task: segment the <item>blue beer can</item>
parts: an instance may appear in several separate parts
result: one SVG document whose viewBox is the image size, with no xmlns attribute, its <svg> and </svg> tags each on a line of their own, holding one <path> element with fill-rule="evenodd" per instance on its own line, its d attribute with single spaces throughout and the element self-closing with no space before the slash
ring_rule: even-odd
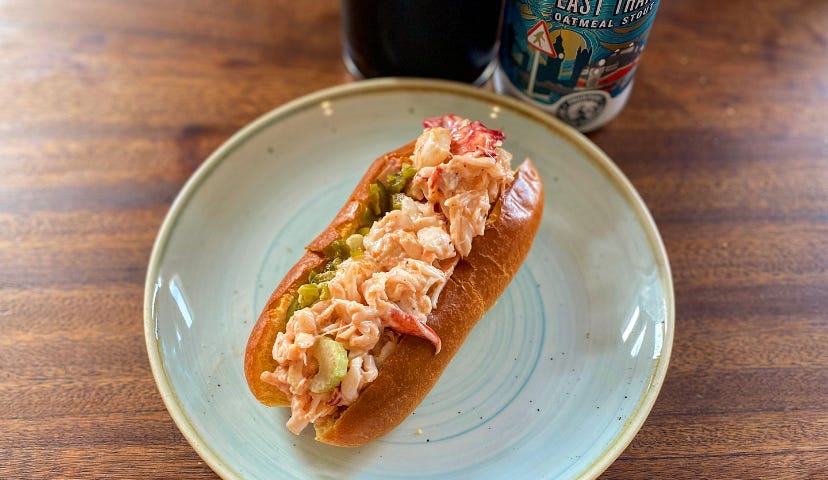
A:
<svg viewBox="0 0 828 480">
<path fill-rule="evenodd" d="M 499 67 L 493 83 L 497 91 L 523 99 L 556 116 L 583 132 L 591 131 L 602 126 L 614 118 L 623 108 L 631 91 L 635 73 L 658 7 L 659 0 L 507 0 L 499 54 Z"/>
</svg>

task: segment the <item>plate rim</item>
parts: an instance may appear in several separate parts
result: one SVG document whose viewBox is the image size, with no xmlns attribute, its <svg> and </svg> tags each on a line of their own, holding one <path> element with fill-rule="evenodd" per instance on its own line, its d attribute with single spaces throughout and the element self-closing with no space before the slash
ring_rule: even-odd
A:
<svg viewBox="0 0 828 480">
<path fill-rule="evenodd" d="M 621 455 L 644 424 L 663 386 L 672 351 L 675 323 L 675 304 L 672 274 L 665 246 L 651 213 L 633 185 L 616 164 L 596 145 L 580 132 L 556 118 L 516 99 L 458 82 L 430 79 L 389 77 L 359 81 L 325 88 L 291 100 L 263 114 L 237 131 L 212 152 L 187 180 L 173 201 L 160 227 L 152 247 L 145 281 L 143 315 L 145 343 L 154 380 L 167 410 L 179 430 L 195 451 L 218 476 L 226 480 L 242 480 L 243 476 L 228 465 L 198 433 L 177 396 L 164 366 L 154 319 L 158 272 L 171 234 L 183 209 L 203 182 L 220 163 L 249 137 L 281 118 L 328 100 L 397 90 L 447 93 L 507 106 L 511 110 L 539 124 L 577 148 L 615 184 L 633 209 L 646 235 L 655 258 L 665 298 L 664 336 L 660 355 L 647 383 L 644 394 L 625 423 L 620 433 L 602 453 L 578 475 L 577 479 L 595 479 Z"/>
</svg>

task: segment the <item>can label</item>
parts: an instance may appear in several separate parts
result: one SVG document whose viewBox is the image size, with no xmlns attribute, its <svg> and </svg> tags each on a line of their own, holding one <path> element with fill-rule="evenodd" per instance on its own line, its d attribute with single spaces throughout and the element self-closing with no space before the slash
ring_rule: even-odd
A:
<svg viewBox="0 0 828 480">
<path fill-rule="evenodd" d="M 625 101 L 660 0 L 515 0 L 507 2 L 500 53 L 500 70 L 510 84 L 511 92 L 535 102 L 578 128 L 594 121 L 609 107 L 614 116 L 621 107 L 611 108 L 614 101 L 621 96 Z"/>
</svg>

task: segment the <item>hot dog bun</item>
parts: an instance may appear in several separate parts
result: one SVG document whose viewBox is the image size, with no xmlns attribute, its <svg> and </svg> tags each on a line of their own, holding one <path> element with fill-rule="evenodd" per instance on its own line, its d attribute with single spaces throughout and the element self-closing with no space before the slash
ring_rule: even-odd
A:
<svg viewBox="0 0 828 480">
<path fill-rule="evenodd" d="M 485 233 L 473 239 L 471 253 L 457 264 L 448 282 L 442 291 L 437 308 L 428 315 L 427 324 L 442 338 L 442 349 L 436 356 L 434 346 L 423 338 L 406 335 L 380 369 L 377 378 L 360 393 L 358 398 L 336 416 L 320 419 L 314 424 L 318 441 L 334 445 L 350 447 L 362 445 L 386 434 L 398 425 L 418 406 L 435 384 L 472 329 L 503 292 L 517 272 L 528 253 L 540 223 L 543 207 L 543 189 L 539 173 L 528 159 L 518 169 L 511 185 L 506 188 L 492 208 L 486 223 Z M 250 336 L 245 355 L 245 373 L 250 389 L 261 403 L 271 406 L 285 406 L 289 404 L 284 394 L 277 388 L 261 380 L 261 372 L 272 371 L 277 365 L 271 354 L 277 333 L 285 329 L 288 306 L 311 270 L 320 268 L 326 261 L 321 248 L 355 230 L 362 203 L 368 195 L 367 186 L 412 153 L 415 146 L 411 143 L 376 160 L 368 170 L 351 196 L 330 225 L 308 246 L 305 254 L 288 273 L 272 294 Z"/>
</svg>

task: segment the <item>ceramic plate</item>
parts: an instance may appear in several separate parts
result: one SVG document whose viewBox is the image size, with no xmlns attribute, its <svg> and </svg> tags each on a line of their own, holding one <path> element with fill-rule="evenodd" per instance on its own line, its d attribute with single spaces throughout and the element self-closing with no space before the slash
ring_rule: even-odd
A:
<svg viewBox="0 0 828 480">
<path fill-rule="evenodd" d="M 656 228 L 643 202 L 616 166 L 586 138 L 552 118 L 518 102 L 471 87 L 439 81 L 385 79 L 344 85 L 307 96 L 274 110 L 238 132 L 203 163 L 174 202 L 158 236 L 148 269 L 145 303 L 145 329 L 148 352 L 156 382 L 174 421 L 201 457 L 223 478 L 375 479 L 426 478 L 594 478 L 624 450 L 648 415 L 664 378 L 672 342 L 674 314 L 672 284 L 667 258 Z M 299 437 L 285 431 L 286 410 L 261 406 L 249 393 L 243 374 L 243 356 L 248 334 L 272 289 L 303 252 L 303 246 L 330 222 L 371 160 L 419 135 L 421 118 L 455 112 L 506 132 L 505 147 L 514 153 L 514 164 L 524 157 L 533 158 L 545 182 L 546 200 L 544 219 L 527 260 L 494 308 L 480 322 L 420 408 L 389 435 L 362 448 L 342 449 L 314 442 L 311 427 Z"/>
</svg>

